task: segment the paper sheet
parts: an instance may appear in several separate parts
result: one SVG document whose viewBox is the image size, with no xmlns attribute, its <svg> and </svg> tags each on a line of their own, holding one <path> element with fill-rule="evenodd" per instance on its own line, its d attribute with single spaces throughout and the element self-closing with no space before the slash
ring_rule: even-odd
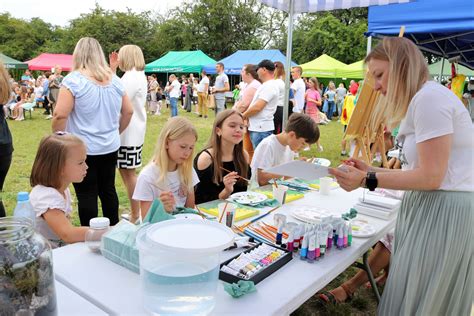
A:
<svg viewBox="0 0 474 316">
<path fill-rule="evenodd" d="M 319 165 L 299 160 L 296 160 L 283 164 L 264 170 L 264 172 L 285 176 L 298 178 L 306 180 L 313 180 L 318 179 L 322 177 L 328 176 L 328 167 L 326 167 Z"/>
</svg>

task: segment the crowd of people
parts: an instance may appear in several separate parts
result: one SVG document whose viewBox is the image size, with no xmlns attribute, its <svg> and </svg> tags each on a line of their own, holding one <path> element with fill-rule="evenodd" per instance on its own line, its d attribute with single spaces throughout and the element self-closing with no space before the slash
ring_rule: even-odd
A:
<svg viewBox="0 0 474 316">
<path fill-rule="evenodd" d="M 226 110 L 226 93 L 231 89 L 223 63 L 216 64 L 217 75 L 212 85 L 204 70 L 200 78 L 171 76 L 163 88 L 153 75 L 145 77 L 143 51 L 136 45 L 124 45 L 118 52 L 110 54 L 108 63 L 98 40 L 82 37 L 74 48 L 72 72 L 62 78 L 60 68 L 35 80 L 26 71 L 18 86 L 10 81 L 5 70 L 0 66 L 0 102 L 6 110 L 1 112 L 0 147 L 0 191 L 13 154 L 12 139 L 5 117 L 11 115 L 16 118 L 28 102 L 28 87 L 47 104 L 52 114 L 52 134 L 44 137 L 39 145 L 31 173 L 31 202 L 36 212 L 37 228 L 54 246 L 83 241 L 90 220 L 98 215 L 98 198 L 104 214 L 113 226 L 119 221 L 117 193 L 115 187 L 115 172 L 118 167 L 131 203 L 131 222 L 144 217 L 154 200 L 158 199 L 169 213 L 179 206 L 194 207 L 198 203 L 227 198 L 233 193 L 247 190 L 249 184 L 263 185 L 280 176 L 264 172 L 267 168 L 294 160 L 297 153 L 315 143 L 321 151 L 319 124 L 329 123 L 337 115 L 346 124 L 354 107 L 359 84 L 353 81 L 347 90 L 342 82 L 337 89 L 333 81 L 323 88 L 316 78 L 302 78 L 302 69 L 298 66 L 291 68 L 290 104 L 284 104 L 285 70 L 281 63 L 263 59 L 258 65 L 244 64 L 232 107 Z M 472 194 L 474 186 L 472 159 L 474 144 L 472 140 L 472 123 L 466 109 L 449 90 L 429 80 L 426 64 L 421 53 L 412 42 L 403 38 L 386 38 L 366 57 L 366 62 L 385 103 L 381 102 L 378 109 L 390 128 L 399 126 L 398 137 L 405 152 L 402 170 L 392 171 L 371 166 L 351 157 L 342 168 L 331 168 L 330 172 L 344 190 L 350 191 L 360 187 L 406 190 L 398 217 L 388 279 L 379 310 L 380 314 L 469 314 L 473 296 L 472 241 L 474 219 Z M 161 128 L 152 159 L 137 175 L 136 170 L 140 167 L 148 112 L 159 115 L 165 104 L 170 107 L 171 116 Z M 195 148 L 199 133 L 191 121 L 178 115 L 179 97 L 184 110 L 191 111 L 194 103 L 199 116 L 206 117 L 211 94 L 216 114 L 210 137 L 204 148 Z M 76 228 L 69 221 L 71 209 L 70 183 L 75 189 L 81 226 Z M 336 301 L 343 301 L 362 280 L 357 280 L 331 292 Z M 286 105 L 290 109 L 287 124 L 283 126 L 283 109 Z M 120 78 L 114 74 L 118 68 L 125 74 Z M 377 267 L 388 267 L 385 258 Z M 386 253 L 376 248 L 374 255 Z"/>
</svg>

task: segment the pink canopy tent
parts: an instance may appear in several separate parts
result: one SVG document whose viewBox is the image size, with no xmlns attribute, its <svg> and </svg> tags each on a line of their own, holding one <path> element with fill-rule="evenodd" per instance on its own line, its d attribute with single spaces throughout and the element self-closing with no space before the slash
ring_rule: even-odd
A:
<svg viewBox="0 0 474 316">
<path fill-rule="evenodd" d="M 62 54 L 55 54 L 43 53 L 38 56 L 26 62 L 30 70 L 50 70 L 56 66 L 56 65 L 60 65 L 63 71 L 72 71 L 72 55 Z"/>
</svg>

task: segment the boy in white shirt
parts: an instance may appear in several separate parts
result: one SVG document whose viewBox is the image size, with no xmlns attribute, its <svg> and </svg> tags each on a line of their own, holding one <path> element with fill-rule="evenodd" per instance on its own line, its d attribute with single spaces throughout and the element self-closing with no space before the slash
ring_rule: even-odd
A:
<svg viewBox="0 0 474 316">
<path fill-rule="evenodd" d="M 290 117 L 288 122 L 284 131 L 277 135 L 271 135 L 262 140 L 255 150 L 251 164 L 252 174 L 256 179 L 260 186 L 268 184 L 270 179 L 279 178 L 280 176 L 264 172 L 263 170 L 294 160 L 296 154 L 308 145 L 316 143 L 320 135 L 317 124 L 308 115 L 299 113 L 293 113 Z"/>
</svg>

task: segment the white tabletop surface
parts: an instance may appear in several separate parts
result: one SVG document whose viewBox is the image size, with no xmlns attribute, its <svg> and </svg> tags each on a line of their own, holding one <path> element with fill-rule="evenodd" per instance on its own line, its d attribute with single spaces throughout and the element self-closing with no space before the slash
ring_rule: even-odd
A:
<svg viewBox="0 0 474 316">
<path fill-rule="evenodd" d="M 55 283 L 55 287 L 57 300 L 58 316 L 79 315 L 86 315 L 90 316 L 101 315 L 107 315 L 107 313 L 103 311 L 81 296 L 74 292 L 69 288 L 62 284 L 56 280 Z"/>
<path fill-rule="evenodd" d="M 301 260 L 297 257 L 257 285 L 257 291 L 235 300 L 223 290 L 223 282 L 219 281 L 216 304 L 213 314 L 217 315 L 226 314 L 253 315 L 279 315 L 291 313 L 318 291 L 326 285 L 360 257 L 385 234 L 394 227 L 395 218 L 388 221 L 362 215 L 358 215 L 357 219 L 365 219 L 376 228 L 377 233 L 369 238 L 354 238 L 352 246 L 340 251 L 334 248 L 321 260 L 311 264 Z M 91 253 L 83 243 L 78 243 L 53 250 L 54 266 L 56 277 L 59 281 L 110 314 L 131 315 L 147 314 L 142 306 L 140 282 L 139 275 L 106 259 L 99 254 Z M 304 205 L 323 207 L 328 210 L 339 214 L 348 212 L 362 194 L 362 189 L 349 193 L 337 188 L 327 196 L 321 195 L 317 192 L 309 192 L 304 198 L 285 205 L 275 212 L 287 214 L 288 220 L 298 222 L 290 215 L 293 208 Z M 234 253 L 224 253 L 222 261 L 232 256 Z M 264 221 L 272 222 L 272 214 Z"/>
</svg>

